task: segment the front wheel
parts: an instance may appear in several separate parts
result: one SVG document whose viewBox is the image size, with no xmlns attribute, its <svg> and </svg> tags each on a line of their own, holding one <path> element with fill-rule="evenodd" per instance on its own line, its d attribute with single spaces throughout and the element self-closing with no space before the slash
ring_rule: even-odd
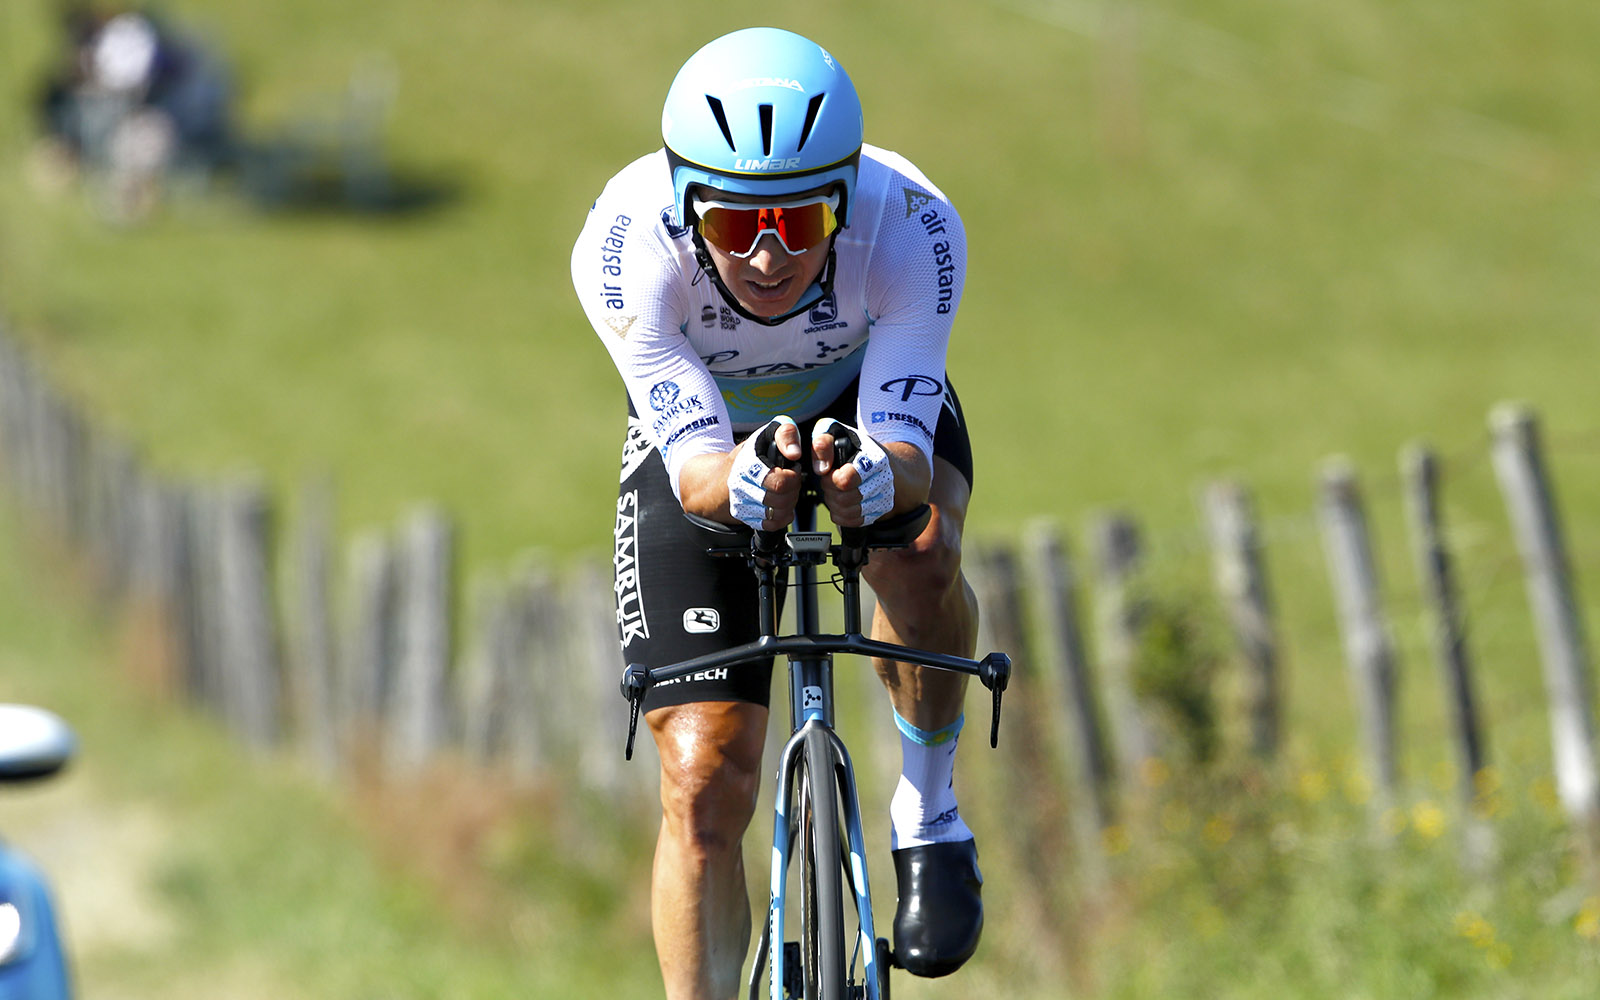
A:
<svg viewBox="0 0 1600 1000">
<path fill-rule="evenodd" d="M 846 1000 L 846 955 L 844 943 L 841 845 L 834 752 L 825 732 L 813 728 L 805 737 L 803 767 L 800 783 L 802 909 L 801 938 L 805 1000 Z"/>
</svg>

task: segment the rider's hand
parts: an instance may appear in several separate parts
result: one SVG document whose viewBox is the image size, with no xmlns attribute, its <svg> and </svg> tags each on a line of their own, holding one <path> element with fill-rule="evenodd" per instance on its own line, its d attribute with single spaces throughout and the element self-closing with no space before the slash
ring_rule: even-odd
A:
<svg viewBox="0 0 1600 1000">
<path fill-rule="evenodd" d="M 871 523 L 891 511 L 894 505 L 894 476 L 889 457 L 881 446 L 864 432 L 832 419 L 818 421 L 813 431 L 812 446 L 816 472 L 820 480 L 823 501 L 834 523 L 842 527 L 856 527 Z M 836 441 L 842 442 L 852 441 L 855 453 L 836 465 Z"/>
<path fill-rule="evenodd" d="M 747 438 L 735 452 L 727 481 L 731 513 L 736 519 L 753 528 L 770 531 L 786 529 L 791 523 L 801 490 L 801 476 L 797 466 L 803 454 L 798 428 L 791 418 L 780 415 Z M 775 468 L 769 463 L 768 442 L 772 442 L 781 456 L 796 465 L 794 469 Z"/>
</svg>

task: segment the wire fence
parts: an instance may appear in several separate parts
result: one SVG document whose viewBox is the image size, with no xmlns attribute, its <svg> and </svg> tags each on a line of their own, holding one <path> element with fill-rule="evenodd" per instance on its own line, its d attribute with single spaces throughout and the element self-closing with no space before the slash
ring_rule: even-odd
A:
<svg viewBox="0 0 1600 1000">
<path fill-rule="evenodd" d="M 1348 462 L 1332 460 L 1319 470 L 1312 507 L 1263 517 L 1247 484 L 1218 480 L 1203 489 L 1195 527 L 1150 534 L 1126 511 L 1093 516 L 1084 559 L 1054 519 L 1040 519 L 1015 539 L 972 542 L 965 565 L 982 607 L 981 648 L 1009 651 L 1019 667 L 1007 707 L 1008 765 L 1027 780 L 988 782 L 1002 812 L 1023 801 L 1030 831 L 1042 842 L 1069 828 L 1079 877 L 1103 878 L 1105 838 L 1139 797 L 1140 776 L 1174 749 L 1173 700 L 1191 695 L 1206 649 L 1188 646 L 1156 581 L 1174 566 L 1210 579 L 1206 629 L 1225 636 L 1241 752 L 1270 764 L 1292 736 L 1288 694 L 1297 636 L 1288 630 L 1273 568 L 1324 563 L 1326 591 L 1294 574 L 1293 600 L 1319 609 L 1340 639 L 1362 767 L 1374 782 L 1376 812 L 1401 794 L 1400 661 L 1423 645 L 1433 659 L 1462 809 L 1469 814 L 1477 776 L 1491 760 L 1478 651 L 1502 649 L 1530 621 L 1510 598 L 1521 578 L 1542 663 L 1551 754 L 1559 798 L 1590 862 L 1600 857 L 1600 803 L 1589 657 L 1574 575 L 1545 457 L 1552 450 L 1587 470 L 1600 450 L 1600 431 L 1542 441 L 1533 412 L 1505 406 L 1492 413 L 1488 432 L 1441 454 L 1414 444 L 1392 468 L 1363 479 Z M 358 774 L 404 782 L 446 758 L 503 773 L 510 781 L 578 789 L 616 803 L 652 804 L 658 776 L 649 740 L 639 741 L 644 759 L 623 765 L 626 706 L 617 691 L 621 664 L 611 569 L 598 562 L 558 569 L 533 555 L 462 581 L 457 530 L 447 511 L 421 503 L 399 522 L 335 538 L 331 485 L 306 485 L 295 524 L 282 526 L 264 483 L 249 474 L 187 481 L 154 470 L 133 445 L 87 419 L 4 329 L 0 329 L 0 477 L 25 522 L 89 569 L 98 599 L 141 637 L 142 668 L 260 752 L 294 751 L 332 781 Z M 1415 587 L 1385 587 L 1394 557 L 1375 544 L 1369 496 L 1404 514 Z M 1443 501 L 1446 478 L 1500 494 L 1504 516 Z M 840 682 L 845 712 L 886 712 L 869 670 L 861 684 Z M 891 726 L 874 724 L 865 754 L 889 771 L 899 752 Z M 1152 634 L 1177 626 L 1165 654 L 1170 670 L 1152 681 Z M 1580 565 L 1600 562 L 1600 539 L 1582 538 Z"/>
</svg>

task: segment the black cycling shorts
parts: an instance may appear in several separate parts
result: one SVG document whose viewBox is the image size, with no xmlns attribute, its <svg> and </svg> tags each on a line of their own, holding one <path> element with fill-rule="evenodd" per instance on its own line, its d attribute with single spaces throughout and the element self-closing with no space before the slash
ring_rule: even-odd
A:
<svg viewBox="0 0 1600 1000">
<path fill-rule="evenodd" d="M 757 589 L 754 574 L 742 560 L 707 556 L 712 536 L 686 519 L 671 489 L 664 463 L 630 405 L 614 534 L 614 594 L 623 662 L 657 667 L 710 653 L 759 638 Z M 717 670 L 651 688 L 644 703 L 644 710 L 697 701 L 745 701 L 767 706 L 770 698 L 771 658 L 765 662 Z M 935 432 L 934 454 L 952 464 L 972 485 L 972 451 L 959 400 L 947 381 L 944 405 Z M 853 383 L 822 415 L 801 423 L 802 440 L 808 440 L 815 421 L 830 417 L 854 425 L 857 389 Z"/>
</svg>

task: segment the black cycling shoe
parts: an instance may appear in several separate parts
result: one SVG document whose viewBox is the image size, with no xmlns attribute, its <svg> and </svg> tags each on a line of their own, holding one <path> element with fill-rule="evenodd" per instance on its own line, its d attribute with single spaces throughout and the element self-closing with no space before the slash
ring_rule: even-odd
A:
<svg viewBox="0 0 1600 1000">
<path fill-rule="evenodd" d="M 975 840 L 910 847 L 892 851 L 900 897 L 893 926 L 895 963 L 919 977 L 941 977 L 956 971 L 975 952 L 983 927 L 982 877 L 977 864 Z"/>
</svg>

